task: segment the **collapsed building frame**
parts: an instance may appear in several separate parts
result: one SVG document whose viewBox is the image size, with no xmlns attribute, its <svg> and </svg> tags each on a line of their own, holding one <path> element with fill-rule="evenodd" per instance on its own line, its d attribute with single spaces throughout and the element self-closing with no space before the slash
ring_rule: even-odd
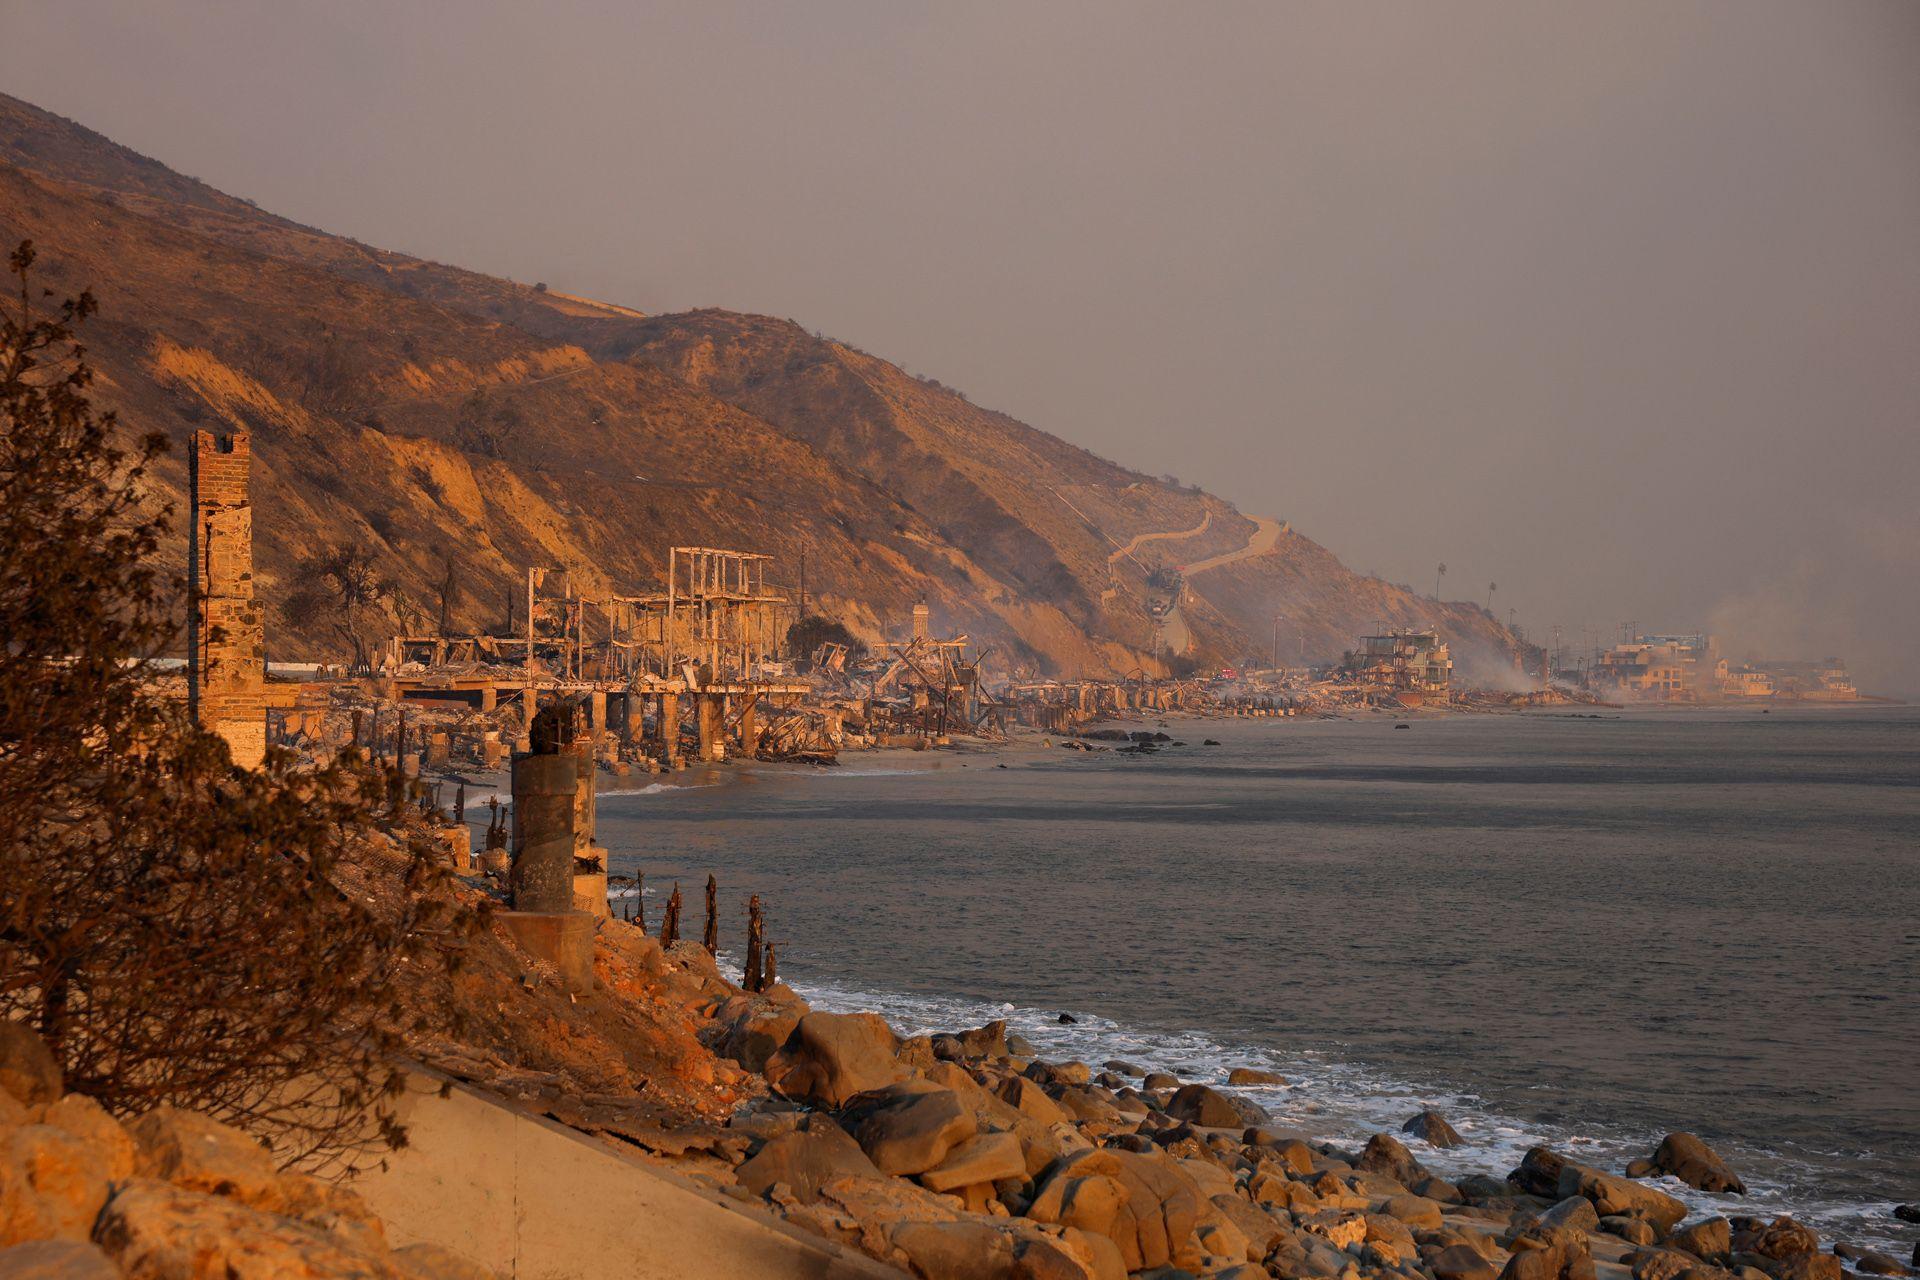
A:
<svg viewBox="0 0 1920 1280">
<path fill-rule="evenodd" d="M 710 547 L 676 546 L 669 549 L 665 590 L 640 595 L 576 593 L 570 571 L 531 566 L 527 570 L 524 623 L 516 636 L 401 635 L 390 640 L 388 658 L 397 694 L 414 700 L 457 699 L 491 710 L 500 694 L 520 695 L 528 724 L 543 693 L 581 698 L 586 706 L 586 733 L 601 751 L 675 764 L 681 759 L 682 698 L 691 700 L 699 760 L 723 759 L 730 745 L 751 756 L 761 745 L 759 710 L 764 699 L 781 710 L 795 705 L 811 686 L 792 677 L 779 657 L 786 626 L 796 610 L 786 596 L 765 581 L 771 555 Z"/>
</svg>

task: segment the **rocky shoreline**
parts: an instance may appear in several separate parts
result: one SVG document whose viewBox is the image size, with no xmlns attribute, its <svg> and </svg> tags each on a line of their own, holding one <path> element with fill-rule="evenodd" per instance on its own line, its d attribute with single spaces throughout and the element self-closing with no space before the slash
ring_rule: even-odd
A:
<svg viewBox="0 0 1920 1280">
<path fill-rule="evenodd" d="M 618 943 L 697 990 L 698 1039 L 750 1077 L 742 1099 L 725 1123 L 660 1137 L 650 1149 L 680 1172 L 827 1238 L 932 1280 L 984 1277 L 1271 1276 L 1294 1280 L 1397 1276 L 1468 1280 L 1841 1280 L 1847 1275 L 1912 1275 L 1904 1261 L 1841 1241 L 1827 1243 L 1793 1218 L 1701 1215 L 1648 1180 L 1669 1177 L 1706 1192 L 1740 1193 L 1740 1176 L 1700 1139 L 1680 1132 L 1619 1173 L 1594 1167 L 1540 1146 L 1513 1168 L 1446 1178 L 1422 1162 L 1460 1141 L 1444 1117 L 1427 1111 L 1353 1149 L 1279 1126 L 1242 1091 L 1280 1084 L 1270 1073 L 1242 1068 L 1224 1089 L 1126 1061 L 1047 1061 L 1001 1021 L 966 1030 L 902 1037 L 877 1014 L 818 1011 L 785 985 L 756 996 L 734 987 L 700 946 L 638 938 Z"/>
<path fill-rule="evenodd" d="M 1655 1179 L 1725 1196 L 1745 1191 L 1739 1173 L 1696 1136 L 1676 1132 L 1618 1173 L 1536 1146 L 1514 1168 L 1442 1176 L 1429 1163 L 1463 1149 L 1446 1116 L 1428 1110 L 1346 1146 L 1275 1122 L 1249 1094 L 1286 1085 L 1273 1071 L 1243 1065 L 1211 1085 L 1148 1062 L 1049 1059 L 1000 1020 L 965 1029 L 902 1036 L 878 1014 L 817 1009 L 784 983 L 749 994 L 701 943 L 670 944 L 608 919 L 595 936 L 594 989 L 576 1005 L 542 961 L 501 949 L 521 978 L 483 986 L 507 1026 L 548 1024 L 544 1035 L 414 1045 L 425 1062 L 760 1212 L 926 1280 L 1114 1280 L 1127 1276 L 1241 1280 L 1824 1280 L 1913 1274 L 1900 1258 L 1820 1237 L 1792 1217 L 1697 1214 Z M 483 1275 L 450 1249 L 390 1250 L 352 1192 L 273 1171 L 264 1153 L 216 1125 L 171 1113 L 119 1125 L 82 1099 L 62 1097 L 50 1061 L 17 1034 L 0 1068 L 0 1259 L 49 1268 L 21 1274 L 193 1276 L 205 1248 L 233 1258 L 274 1251 L 301 1275 L 365 1274 L 445 1280 Z M 195 1182 L 166 1164 L 168 1126 L 185 1126 L 261 1183 L 258 1196 Z M 626 1040 L 590 1040 L 611 1019 L 635 1022 Z M 53 1178 L 44 1151 L 57 1147 L 69 1173 Z M 148 1224 L 143 1196 L 161 1198 L 165 1212 Z M 569 1031 L 558 1020 L 576 1009 L 585 1020 Z"/>
</svg>

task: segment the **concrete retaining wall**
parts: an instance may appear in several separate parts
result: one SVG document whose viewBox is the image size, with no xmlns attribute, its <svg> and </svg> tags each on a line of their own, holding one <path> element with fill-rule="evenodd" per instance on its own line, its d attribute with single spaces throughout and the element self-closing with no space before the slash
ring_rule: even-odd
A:
<svg viewBox="0 0 1920 1280">
<path fill-rule="evenodd" d="M 386 1222 L 391 1244 L 430 1242 L 456 1251 L 512 1280 L 685 1280 L 692 1277 L 800 1277 L 839 1280 L 897 1280 L 903 1274 L 654 1167 L 604 1144 L 469 1086 L 452 1083 L 447 1096 L 438 1096 L 444 1079 L 422 1069 L 412 1077 L 400 1118 L 409 1128 L 409 1146 L 389 1155 L 387 1170 L 367 1172 L 352 1184 Z"/>
</svg>

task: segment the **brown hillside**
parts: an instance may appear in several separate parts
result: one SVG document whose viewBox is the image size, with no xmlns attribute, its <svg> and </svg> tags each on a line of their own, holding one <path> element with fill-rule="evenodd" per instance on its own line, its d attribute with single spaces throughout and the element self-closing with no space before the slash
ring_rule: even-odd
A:
<svg viewBox="0 0 1920 1280">
<path fill-rule="evenodd" d="M 443 557 L 457 566 L 459 625 L 499 624 L 506 593 L 530 563 L 571 568 L 584 583 L 635 592 L 656 583 L 668 544 L 692 541 L 775 553 L 790 583 L 806 551 L 810 594 L 869 637 L 897 624 L 917 598 L 932 604 L 937 623 L 998 646 L 999 668 L 1097 674 L 1156 668 L 1149 574 L 1248 546 L 1257 525 L 1213 496 L 1140 475 L 789 321 L 712 310 L 654 317 L 361 245 L 272 216 L 60 118 L 0 94 L 1 238 L 39 243 L 42 283 L 60 293 L 92 286 L 103 306 L 90 338 L 106 399 L 131 423 L 184 439 L 198 426 L 255 431 L 262 568 L 268 600 L 284 595 L 326 547 L 367 546 L 397 585 L 392 612 L 431 615 Z M 1203 655 L 1228 662 L 1266 651 L 1274 612 L 1302 619 L 1309 657 L 1327 659 L 1376 620 L 1439 623 L 1462 647 L 1503 650 L 1506 634 L 1479 608 L 1443 605 L 1349 571 L 1317 544 L 1289 532 L 1267 552 L 1191 579 L 1184 611 Z M 280 616 L 270 643 L 283 658 L 338 651 L 328 626 Z M 184 470 L 176 464 L 162 476 L 177 494 Z"/>
</svg>

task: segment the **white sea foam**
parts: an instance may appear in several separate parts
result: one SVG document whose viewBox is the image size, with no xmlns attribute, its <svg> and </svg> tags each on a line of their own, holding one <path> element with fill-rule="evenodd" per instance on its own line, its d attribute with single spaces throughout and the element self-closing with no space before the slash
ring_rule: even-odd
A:
<svg viewBox="0 0 1920 1280">
<path fill-rule="evenodd" d="M 677 784 L 657 782 L 636 788 L 607 789 L 598 793 L 599 798 L 654 795 L 674 792 L 707 789 L 707 786 L 688 784 Z M 706 784 L 710 786 L 719 784 Z"/>
<path fill-rule="evenodd" d="M 1658 1130 L 1612 1132 L 1536 1124 L 1495 1112 L 1475 1093 L 1410 1082 L 1368 1066 L 1314 1051 L 1282 1052 L 1250 1045 L 1229 1044 L 1200 1031 L 1158 1032 L 1129 1027 L 1092 1013 L 1073 1012 L 1076 1023 L 1062 1024 L 1058 1012 L 949 997 L 870 992 L 782 975 L 816 1009 L 880 1012 L 903 1037 L 956 1030 L 1002 1017 L 1045 1058 L 1099 1064 L 1118 1059 L 1148 1070 L 1169 1070 L 1184 1080 L 1223 1086 L 1232 1067 L 1247 1067 L 1276 1073 L 1288 1082 L 1283 1086 L 1233 1087 L 1266 1108 L 1277 1126 L 1301 1130 L 1320 1140 L 1357 1148 L 1374 1132 L 1396 1133 L 1432 1171 L 1454 1179 L 1474 1172 L 1502 1178 L 1535 1145 L 1548 1145 L 1593 1166 L 1618 1171 L 1630 1160 L 1649 1155 L 1664 1134 Z M 1687 1204 L 1693 1215 L 1791 1215 L 1815 1228 L 1825 1240 L 1842 1240 L 1904 1255 L 1908 1247 L 1893 1237 L 1892 1201 L 1851 1202 L 1810 1193 L 1819 1173 L 1786 1153 L 1768 1150 L 1771 1177 L 1742 1168 L 1750 1192 L 1745 1197 L 1702 1193 L 1668 1176 L 1648 1182 Z M 1443 1151 L 1399 1130 L 1404 1121 L 1427 1107 L 1442 1112 L 1464 1139 L 1461 1147 Z"/>
</svg>

